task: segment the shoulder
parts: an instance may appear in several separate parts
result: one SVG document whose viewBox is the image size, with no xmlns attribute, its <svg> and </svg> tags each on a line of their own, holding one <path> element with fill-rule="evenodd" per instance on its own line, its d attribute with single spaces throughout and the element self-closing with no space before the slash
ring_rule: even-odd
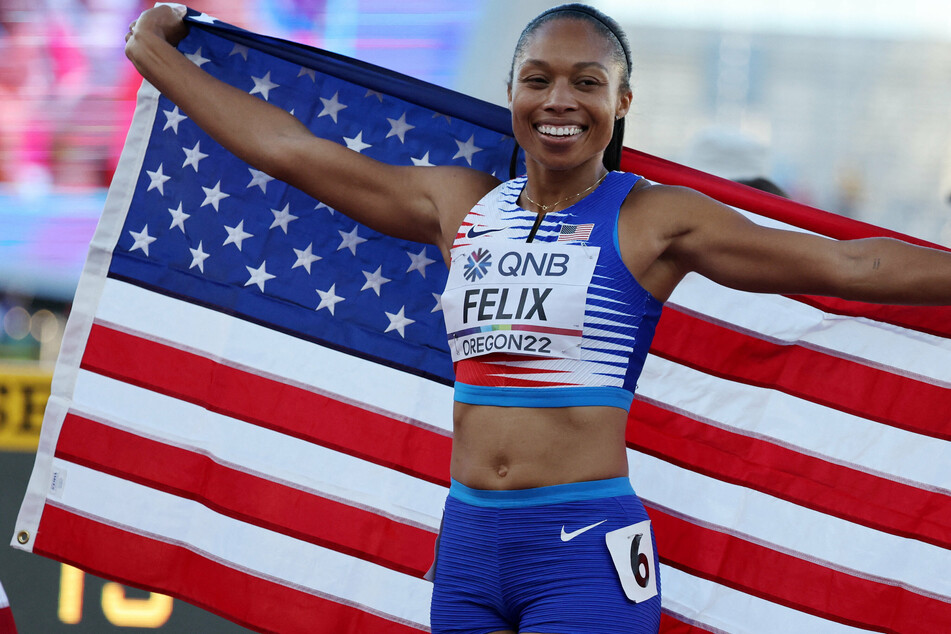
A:
<svg viewBox="0 0 951 634">
<path fill-rule="evenodd" d="M 620 220 L 622 224 L 636 224 L 639 232 L 645 231 L 648 227 L 668 236 L 686 231 L 697 218 L 694 213 L 698 208 L 714 201 L 690 188 L 652 183 L 646 179 L 640 179 L 633 187 L 622 204 Z"/>
</svg>

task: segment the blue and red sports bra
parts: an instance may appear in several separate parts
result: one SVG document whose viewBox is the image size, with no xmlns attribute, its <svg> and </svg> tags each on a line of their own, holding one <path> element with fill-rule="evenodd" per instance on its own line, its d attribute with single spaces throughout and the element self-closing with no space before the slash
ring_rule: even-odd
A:
<svg viewBox="0 0 951 634">
<path fill-rule="evenodd" d="M 449 279 L 442 301 L 456 376 L 455 401 L 474 404 L 518 407 L 613 406 L 628 410 L 663 306 L 634 279 L 620 257 L 617 229 L 620 206 L 640 176 L 612 171 L 590 195 L 565 210 L 547 213 L 536 228 L 537 215 L 519 207 L 516 202 L 526 182 L 525 176 L 503 183 L 487 195 L 467 214 L 454 241 Z"/>
</svg>

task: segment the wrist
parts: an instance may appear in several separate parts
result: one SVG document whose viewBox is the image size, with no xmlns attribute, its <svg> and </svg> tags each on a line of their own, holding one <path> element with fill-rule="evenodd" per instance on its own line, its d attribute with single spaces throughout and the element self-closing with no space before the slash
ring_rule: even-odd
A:
<svg viewBox="0 0 951 634">
<path fill-rule="evenodd" d="M 161 63 L 158 59 L 162 53 L 169 54 L 174 47 L 164 36 L 164 34 L 145 27 L 135 29 L 127 41 L 125 49 L 126 55 L 136 68 L 144 77 L 148 78 L 148 69 L 152 67 L 151 62 Z"/>
</svg>

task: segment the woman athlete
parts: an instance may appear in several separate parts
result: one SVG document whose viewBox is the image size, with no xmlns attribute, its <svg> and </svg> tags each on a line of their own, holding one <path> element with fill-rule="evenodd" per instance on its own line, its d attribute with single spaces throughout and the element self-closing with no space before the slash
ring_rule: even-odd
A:
<svg viewBox="0 0 951 634">
<path fill-rule="evenodd" d="M 732 288 L 756 292 L 827 295 L 878 303 L 951 304 L 951 255 L 889 239 L 842 241 L 760 227 L 729 208 L 689 189 L 650 184 L 635 176 L 617 172 L 623 122 L 632 102 L 630 51 L 624 34 L 612 19 L 585 5 L 565 5 L 542 13 L 524 29 L 515 51 L 508 90 L 514 136 L 526 156 L 526 176 L 503 184 L 490 175 L 464 168 L 390 166 L 313 135 L 292 115 L 209 76 L 172 47 L 188 32 L 179 15 L 166 6 L 147 11 L 130 27 L 125 51 L 140 73 L 217 141 L 250 164 L 384 234 L 438 246 L 451 273 L 443 301 L 457 375 L 450 488 L 436 561 L 431 619 L 433 633 L 601 633 L 657 631 L 660 617 L 660 580 L 648 517 L 630 485 L 625 445 L 627 411 L 661 305 L 691 270 Z M 483 337 L 478 333 L 514 319 L 535 339 L 529 355 L 517 337 Z M 478 274 L 465 272 L 463 262 L 474 253 L 486 264 Z"/>
</svg>

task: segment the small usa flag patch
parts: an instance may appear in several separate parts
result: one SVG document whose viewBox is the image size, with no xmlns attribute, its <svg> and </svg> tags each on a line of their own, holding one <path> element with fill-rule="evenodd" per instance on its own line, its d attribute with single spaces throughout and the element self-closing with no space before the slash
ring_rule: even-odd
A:
<svg viewBox="0 0 951 634">
<path fill-rule="evenodd" d="M 595 225 L 592 222 L 587 224 L 574 225 L 570 224 L 562 224 L 557 240 L 557 242 L 568 241 L 587 241 L 590 237 L 592 231 Z"/>
</svg>

